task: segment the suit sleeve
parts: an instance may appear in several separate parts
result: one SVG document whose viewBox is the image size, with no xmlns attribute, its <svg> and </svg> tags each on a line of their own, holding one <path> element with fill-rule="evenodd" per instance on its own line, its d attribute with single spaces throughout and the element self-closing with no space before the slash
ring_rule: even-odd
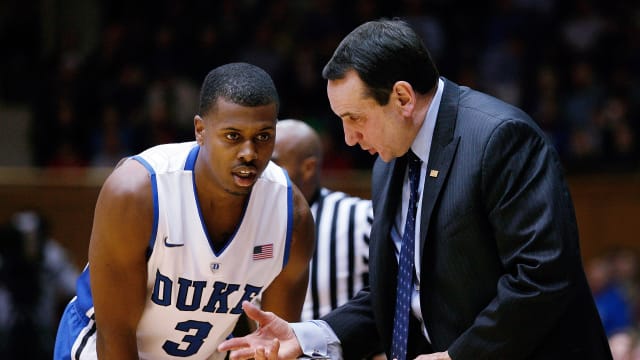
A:
<svg viewBox="0 0 640 360">
<path fill-rule="evenodd" d="M 375 323 L 370 302 L 370 293 L 366 287 L 360 291 L 354 298 L 326 315 L 320 319 L 327 322 L 340 340 L 344 359 L 362 359 L 380 351 L 378 345 L 380 342 Z"/>
<path fill-rule="evenodd" d="M 505 121 L 497 127 L 488 139 L 482 158 L 481 183 L 483 205 L 491 226 L 504 273 L 498 280 L 496 295 L 479 314 L 472 325 L 450 346 L 449 353 L 453 359 L 513 359 L 526 357 L 543 338 L 559 319 L 575 295 L 572 285 L 581 268 L 577 229 L 573 207 L 557 155 L 542 133 L 525 121 Z"/>
</svg>

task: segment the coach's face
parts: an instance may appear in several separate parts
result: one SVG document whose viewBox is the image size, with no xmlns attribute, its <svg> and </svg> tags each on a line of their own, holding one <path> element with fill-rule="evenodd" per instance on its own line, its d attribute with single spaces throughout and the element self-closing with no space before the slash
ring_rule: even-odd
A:
<svg viewBox="0 0 640 360">
<path fill-rule="evenodd" d="M 378 154 L 382 160 L 387 162 L 406 153 L 415 135 L 407 133 L 407 120 L 396 94 L 392 92 L 390 100 L 386 105 L 380 105 L 371 97 L 367 95 L 365 85 L 355 71 L 351 70 L 341 79 L 329 80 L 327 87 L 328 98 L 333 112 L 341 118 L 346 142 L 350 147 L 359 144 L 362 149 L 372 154 Z"/>
</svg>

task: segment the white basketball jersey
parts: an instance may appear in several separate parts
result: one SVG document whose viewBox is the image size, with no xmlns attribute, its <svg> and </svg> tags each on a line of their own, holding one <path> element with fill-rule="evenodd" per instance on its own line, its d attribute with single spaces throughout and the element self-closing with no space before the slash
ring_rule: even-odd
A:
<svg viewBox="0 0 640 360">
<path fill-rule="evenodd" d="M 255 299 L 282 270 L 288 258 L 293 220 L 292 188 L 286 173 L 273 163 L 269 164 L 252 189 L 240 222 L 235 231 L 222 249 L 215 251 L 211 244 L 196 193 L 193 169 L 200 148 L 194 142 L 156 146 L 132 158 L 143 164 L 150 172 L 154 201 L 154 229 L 150 242 L 147 268 L 148 272 L 146 305 L 137 329 L 137 342 L 140 359 L 223 359 L 225 354 L 216 352 L 217 346 L 230 335 L 241 312 L 241 301 Z"/>
</svg>

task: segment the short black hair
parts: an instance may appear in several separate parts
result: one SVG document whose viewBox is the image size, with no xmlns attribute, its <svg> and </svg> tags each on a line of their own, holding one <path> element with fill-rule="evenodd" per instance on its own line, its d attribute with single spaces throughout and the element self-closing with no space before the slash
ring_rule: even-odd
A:
<svg viewBox="0 0 640 360">
<path fill-rule="evenodd" d="M 204 116 L 214 109 L 219 97 L 239 105 L 251 107 L 276 104 L 276 114 L 280 105 L 278 93 L 271 77 L 266 71 L 254 65 L 246 63 L 239 62 L 222 65 L 211 70 L 205 78 L 201 90 L 200 96 L 199 115 Z"/>
<path fill-rule="evenodd" d="M 439 73 L 423 41 L 413 29 L 404 21 L 398 18 L 366 22 L 359 26 L 343 39 L 322 71 L 322 76 L 327 80 L 342 79 L 349 70 L 355 70 L 368 89 L 367 96 L 371 96 L 381 105 L 387 104 L 393 85 L 398 81 L 407 81 L 418 93 L 426 94 L 436 86 Z"/>
</svg>

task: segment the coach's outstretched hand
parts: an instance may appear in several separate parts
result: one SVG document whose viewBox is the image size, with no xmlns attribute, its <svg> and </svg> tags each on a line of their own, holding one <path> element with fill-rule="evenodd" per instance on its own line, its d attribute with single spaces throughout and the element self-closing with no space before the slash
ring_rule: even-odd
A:
<svg viewBox="0 0 640 360">
<path fill-rule="evenodd" d="M 229 339 L 221 343 L 218 347 L 219 352 L 231 351 L 230 356 L 230 360 L 242 360 L 246 359 L 265 360 L 277 360 L 294 359 L 302 355 L 302 350 L 294 333 L 289 323 L 270 312 L 265 312 L 249 302 L 245 301 L 241 306 L 249 318 L 252 319 L 258 323 L 258 328 L 255 332 L 243 337 Z"/>
</svg>

